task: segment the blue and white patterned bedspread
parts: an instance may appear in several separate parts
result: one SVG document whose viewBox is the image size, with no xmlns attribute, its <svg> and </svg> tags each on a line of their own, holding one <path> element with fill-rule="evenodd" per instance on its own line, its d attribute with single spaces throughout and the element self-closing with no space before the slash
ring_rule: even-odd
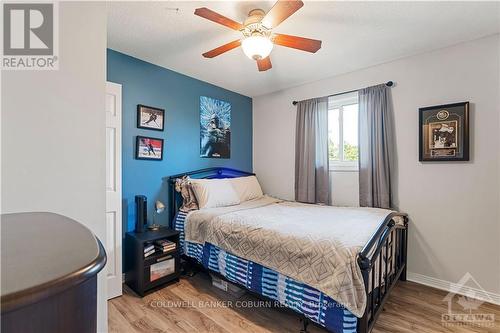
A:
<svg viewBox="0 0 500 333">
<path fill-rule="evenodd" d="M 275 271 L 258 264 L 233 255 L 209 243 L 203 245 L 190 242 L 184 240 L 184 224 L 187 213 L 179 212 L 175 218 L 175 229 L 180 231 L 180 239 L 181 251 L 188 256 L 194 258 L 206 268 L 222 275 L 227 279 L 252 291 L 276 301 L 292 309 L 331 331 L 337 333 L 355 333 L 357 326 L 357 318 L 349 311 L 328 296 L 315 289 L 281 274 Z"/>
</svg>

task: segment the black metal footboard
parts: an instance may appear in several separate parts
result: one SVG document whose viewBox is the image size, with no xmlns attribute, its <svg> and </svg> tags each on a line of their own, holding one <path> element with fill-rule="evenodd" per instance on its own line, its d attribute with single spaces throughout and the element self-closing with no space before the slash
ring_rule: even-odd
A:
<svg viewBox="0 0 500 333">
<path fill-rule="evenodd" d="M 370 333 L 376 321 L 382 310 L 391 290 L 398 280 L 406 281 L 407 256 L 408 218 L 406 214 L 398 213 L 392 213 L 386 218 L 384 222 L 371 239 L 358 255 L 358 263 L 362 272 L 367 299 L 367 305 L 363 317 L 358 319 L 358 333 Z M 396 223 L 396 219 L 402 219 L 402 223 Z"/>
</svg>

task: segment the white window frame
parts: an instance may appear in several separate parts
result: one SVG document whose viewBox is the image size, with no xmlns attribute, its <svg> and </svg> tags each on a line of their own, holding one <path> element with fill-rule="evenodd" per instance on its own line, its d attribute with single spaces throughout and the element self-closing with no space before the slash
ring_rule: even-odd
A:
<svg viewBox="0 0 500 333">
<path fill-rule="evenodd" d="M 343 112 L 344 107 L 349 106 L 355 104 L 359 104 L 358 96 L 358 92 L 354 92 L 330 97 L 328 103 L 328 110 L 339 109 L 339 161 L 333 160 L 329 160 L 329 170 L 339 172 L 357 172 L 359 169 L 358 161 L 344 161 L 343 158 L 344 151 L 343 150 Z M 359 108 L 358 113 L 359 115 Z"/>
</svg>

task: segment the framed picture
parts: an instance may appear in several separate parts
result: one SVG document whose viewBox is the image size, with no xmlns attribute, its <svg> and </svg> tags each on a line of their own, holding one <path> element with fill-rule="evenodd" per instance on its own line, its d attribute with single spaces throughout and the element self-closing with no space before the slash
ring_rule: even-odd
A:
<svg viewBox="0 0 500 333">
<path fill-rule="evenodd" d="M 171 259 L 167 260 L 156 263 L 151 265 L 150 268 L 150 282 L 152 282 L 161 278 L 169 275 L 175 273 L 175 259 Z"/>
<path fill-rule="evenodd" d="M 469 161 L 469 102 L 462 102 L 451 104 L 420 108 L 419 111 L 419 161 Z"/>
<path fill-rule="evenodd" d="M 231 124 L 231 104 L 227 102 L 209 97 L 201 96 L 200 99 L 200 157 L 207 158 L 230 158 Z"/>
<path fill-rule="evenodd" d="M 153 138 L 149 137 L 137 136 L 136 139 L 136 159 L 151 160 L 156 160 L 161 161 L 163 158 L 163 146 L 164 140 L 159 138 Z"/>
<path fill-rule="evenodd" d="M 138 104 L 137 107 L 137 127 L 139 128 L 155 130 L 162 131 L 164 130 L 165 110 L 153 107 Z"/>
</svg>

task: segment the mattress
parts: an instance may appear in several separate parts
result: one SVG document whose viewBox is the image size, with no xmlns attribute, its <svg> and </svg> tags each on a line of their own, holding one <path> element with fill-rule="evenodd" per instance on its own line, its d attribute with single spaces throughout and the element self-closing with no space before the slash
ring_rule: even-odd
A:
<svg viewBox="0 0 500 333">
<path fill-rule="evenodd" d="M 232 254 L 262 265 L 310 286 L 322 292 L 337 301 L 358 317 L 362 317 L 366 307 L 367 299 L 362 273 L 357 261 L 358 254 L 380 228 L 395 213 L 390 210 L 361 207 L 337 207 L 289 202 L 265 196 L 257 199 L 246 201 L 238 205 L 202 209 L 190 212 L 186 217 L 185 228 L 185 240 L 199 244 L 210 243 Z"/>
<path fill-rule="evenodd" d="M 184 226 L 187 214 L 183 212 L 178 212 L 175 218 L 175 229 L 180 231 L 180 244 L 182 253 L 196 260 L 207 269 L 220 274 L 230 281 L 277 302 L 301 314 L 332 332 L 341 333 L 355 333 L 357 328 L 357 317 L 344 307 L 328 296 L 314 288 L 264 266 L 229 253 L 210 243 L 201 244 L 185 241 Z"/>
</svg>

